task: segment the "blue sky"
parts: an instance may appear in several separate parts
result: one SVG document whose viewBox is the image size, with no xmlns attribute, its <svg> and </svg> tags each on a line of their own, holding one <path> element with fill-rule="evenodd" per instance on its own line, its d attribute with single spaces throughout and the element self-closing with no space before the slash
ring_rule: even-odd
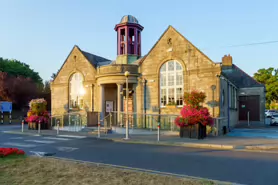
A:
<svg viewBox="0 0 278 185">
<path fill-rule="evenodd" d="M 113 0 L 49 0 L 45 1 L 31 0 L 0 0 L 0 57 L 14 59 L 27 63 L 36 71 L 38 71 L 44 80 L 50 79 L 51 74 L 59 69 L 74 45 L 78 45 L 83 50 L 111 59 L 116 59 L 116 33 L 113 28 L 120 20 L 123 15 L 130 14 L 135 16 L 144 27 L 142 35 L 142 53 L 146 54 L 170 24 L 215 62 L 220 62 L 222 57 L 226 54 L 232 54 L 234 63 L 251 75 L 260 68 L 278 67 L 278 43 L 237 47 L 229 47 L 227 46 L 272 41 L 278 41 L 278 0 L 235 0 L 227 2 L 223 0 L 142 0 L 138 1 L 124 0 L 119 1 Z"/>
</svg>

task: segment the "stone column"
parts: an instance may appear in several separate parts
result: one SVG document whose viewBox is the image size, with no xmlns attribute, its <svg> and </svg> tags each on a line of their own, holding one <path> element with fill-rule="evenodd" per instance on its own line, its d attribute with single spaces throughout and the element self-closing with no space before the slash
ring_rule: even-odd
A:
<svg viewBox="0 0 278 185">
<path fill-rule="evenodd" d="M 136 92 L 137 84 L 133 84 L 133 92 L 134 90 L 133 97 L 133 113 L 134 111 L 133 118 L 133 124 L 135 128 L 138 124 L 137 121 L 137 103 L 136 99 L 137 101 L 136 95 L 137 97 Z"/>
<path fill-rule="evenodd" d="M 99 108 L 100 116 L 100 120 L 102 120 L 104 116 L 104 101 L 105 97 L 103 96 L 105 96 L 104 91 L 104 86 L 105 85 L 101 84 L 99 86 L 100 90 L 99 88 Z M 103 124 L 103 122 L 100 123 Z"/>
<path fill-rule="evenodd" d="M 123 97 L 121 93 L 123 89 L 123 84 L 117 84 L 117 126 L 122 125 L 121 120 L 122 102 L 123 100 L 122 97 Z"/>
</svg>

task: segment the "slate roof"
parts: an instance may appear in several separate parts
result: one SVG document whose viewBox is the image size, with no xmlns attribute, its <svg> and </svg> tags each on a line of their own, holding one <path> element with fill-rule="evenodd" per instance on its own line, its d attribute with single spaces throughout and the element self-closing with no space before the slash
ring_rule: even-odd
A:
<svg viewBox="0 0 278 185">
<path fill-rule="evenodd" d="M 108 59 L 98 56 L 82 50 L 80 50 L 87 59 L 93 66 L 97 67 L 110 64 L 112 61 Z"/>
<path fill-rule="evenodd" d="M 260 87 L 265 87 L 264 85 L 258 82 L 250 76 L 247 74 L 242 70 L 240 68 L 233 64 L 232 67 L 230 67 L 222 66 L 222 75 L 227 78 L 230 82 L 235 83 L 233 84 L 240 88 Z"/>
</svg>

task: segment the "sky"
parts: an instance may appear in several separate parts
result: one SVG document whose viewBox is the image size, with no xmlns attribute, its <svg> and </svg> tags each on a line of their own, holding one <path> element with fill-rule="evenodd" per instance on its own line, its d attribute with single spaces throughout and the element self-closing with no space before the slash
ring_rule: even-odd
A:
<svg viewBox="0 0 278 185">
<path fill-rule="evenodd" d="M 120 22 L 122 16 L 129 14 L 135 16 L 144 28 L 142 35 L 142 54 L 146 54 L 156 42 L 170 24 L 175 28 L 211 59 L 216 62 L 221 62 L 221 58 L 226 54 L 230 54 L 234 58 L 232 62 L 252 76 L 259 68 L 273 67 L 278 68 L 278 0 L 235 0 L 231 1 L 217 0 L 123 0 L 44 0 L 0 0 L 0 57 L 19 60 L 30 65 L 31 68 L 38 72 L 44 80 L 50 80 L 51 74 L 58 71 L 74 45 L 78 45 L 82 50 L 114 60 L 116 56 L 116 33 L 114 29 L 115 25 Z M 271 41 L 277 41 L 270 44 L 247 45 L 254 43 L 262 43 Z"/>
</svg>

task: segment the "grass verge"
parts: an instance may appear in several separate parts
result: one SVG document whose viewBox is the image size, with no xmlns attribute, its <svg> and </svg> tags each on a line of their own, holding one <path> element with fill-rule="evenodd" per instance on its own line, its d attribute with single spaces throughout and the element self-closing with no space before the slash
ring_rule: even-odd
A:
<svg viewBox="0 0 278 185">
<path fill-rule="evenodd" d="M 120 185 L 169 185 L 173 184 L 178 185 L 213 185 L 217 183 L 208 181 L 201 181 L 193 179 L 188 179 L 157 175 L 140 172 L 135 172 L 113 168 L 96 166 L 91 164 L 82 164 L 74 162 L 48 158 L 28 157 L 16 157 L 12 156 L 7 158 L 0 158 L 0 185 L 33 185 L 37 184 L 52 185 Z"/>
</svg>

